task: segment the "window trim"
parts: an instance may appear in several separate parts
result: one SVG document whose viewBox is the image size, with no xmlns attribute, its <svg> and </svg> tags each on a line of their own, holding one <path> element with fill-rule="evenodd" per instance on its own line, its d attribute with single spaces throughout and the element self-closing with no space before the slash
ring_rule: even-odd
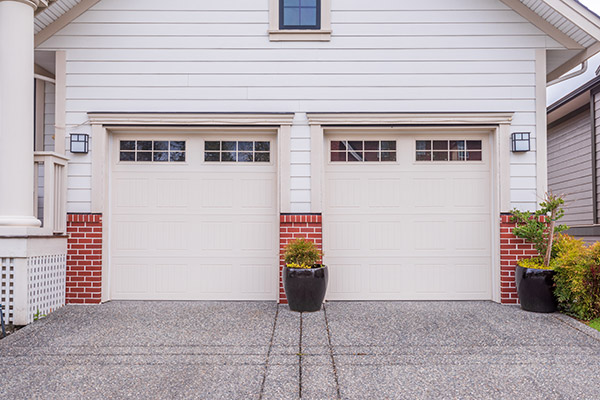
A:
<svg viewBox="0 0 600 400">
<path fill-rule="evenodd" d="M 280 29 L 280 0 L 269 0 L 269 41 L 330 41 L 331 37 L 331 0 L 320 0 L 320 29 Z"/>
</svg>

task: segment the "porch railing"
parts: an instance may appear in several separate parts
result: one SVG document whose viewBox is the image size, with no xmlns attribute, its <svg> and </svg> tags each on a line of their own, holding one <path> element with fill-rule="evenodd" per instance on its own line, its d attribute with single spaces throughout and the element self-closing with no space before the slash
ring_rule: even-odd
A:
<svg viewBox="0 0 600 400">
<path fill-rule="evenodd" d="M 42 221 L 42 234 L 54 235 L 59 234 L 66 234 L 66 209 L 67 187 L 67 170 L 68 158 L 57 153 L 40 151 L 34 153 L 35 174 L 34 191 L 34 215 Z"/>
</svg>

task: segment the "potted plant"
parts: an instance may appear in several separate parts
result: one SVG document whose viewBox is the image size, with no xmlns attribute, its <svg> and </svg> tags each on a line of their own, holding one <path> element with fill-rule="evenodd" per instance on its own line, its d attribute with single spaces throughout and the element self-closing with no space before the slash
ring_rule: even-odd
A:
<svg viewBox="0 0 600 400">
<path fill-rule="evenodd" d="M 539 255 L 533 258 L 520 260 L 517 264 L 515 275 L 518 295 L 522 310 L 545 313 L 555 312 L 557 308 L 557 300 L 553 292 L 555 275 L 553 259 L 556 255 L 556 249 L 553 249 L 555 238 L 558 233 L 569 228 L 563 225 L 557 225 L 556 221 L 564 216 L 564 211 L 562 207 L 564 200 L 559 196 L 547 193 L 544 200 L 540 203 L 540 209 L 533 213 L 525 212 L 514 209 L 512 220 L 516 225 L 513 231 L 514 235 L 524 239 L 533 244 Z"/>
<path fill-rule="evenodd" d="M 286 265 L 283 270 L 283 280 L 284 288 L 290 309 L 293 311 L 304 312 L 312 312 L 320 310 L 325 296 L 328 280 L 328 270 L 326 266 L 318 263 L 322 256 L 322 252 L 318 250 L 313 242 L 301 238 L 292 241 L 285 247 L 284 254 L 284 258 Z"/>
</svg>

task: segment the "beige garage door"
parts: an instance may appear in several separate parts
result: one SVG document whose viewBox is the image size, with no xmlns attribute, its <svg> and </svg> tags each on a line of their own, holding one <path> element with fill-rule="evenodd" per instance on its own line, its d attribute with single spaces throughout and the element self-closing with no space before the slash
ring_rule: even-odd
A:
<svg viewBox="0 0 600 400">
<path fill-rule="evenodd" d="M 444 135 L 433 133 L 413 135 L 381 136 L 370 134 L 366 136 L 346 135 L 326 136 L 326 150 L 324 194 L 324 243 L 325 261 L 330 267 L 330 284 L 327 295 L 329 300 L 458 300 L 491 298 L 491 216 L 490 151 L 487 135 Z"/>
<path fill-rule="evenodd" d="M 240 136 L 155 134 L 115 136 L 112 144 L 113 164 L 111 181 L 110 256 L 111 299 L 228 300 L 272 300 L 276 299 L 278 258 L 278 220 L 276 197 L 276 146 L 274 136 L 256 134 Z"/>
</svg>

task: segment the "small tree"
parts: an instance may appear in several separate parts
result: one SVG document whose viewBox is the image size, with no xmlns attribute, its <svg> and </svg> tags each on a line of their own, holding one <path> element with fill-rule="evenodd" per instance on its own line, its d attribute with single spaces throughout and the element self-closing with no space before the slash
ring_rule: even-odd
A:
<svg viewBox="0 0 600 400">
<path fill-rule="evenodd" d="M 515 209 L 511 210 L 513 215 L 512 220 L 516 225 L 513 230 L 513 234 L 532 243 L 542 258 L 544 267 L 548 268 L 553 255 L 552 252 L 555 235 L 569 228 L 564 225 L 556 225 L 556 221 L 560 219 L 564 216 L 564 209 L 561 207 L 564 203 L 564 199 L 560 196 L 547 192 L 544 199 L 540 204 L 540 209 L 533 213 L 525 212 Z"/>
<path fill-rule="evenodd" d="M 322 254 L 313 242 L 300 238 L 290 242 L 285 248 L 284 257 L 286 264 L 294 264 L 302 268 L 311 268 L 321 258 Z"/>
</svg>

